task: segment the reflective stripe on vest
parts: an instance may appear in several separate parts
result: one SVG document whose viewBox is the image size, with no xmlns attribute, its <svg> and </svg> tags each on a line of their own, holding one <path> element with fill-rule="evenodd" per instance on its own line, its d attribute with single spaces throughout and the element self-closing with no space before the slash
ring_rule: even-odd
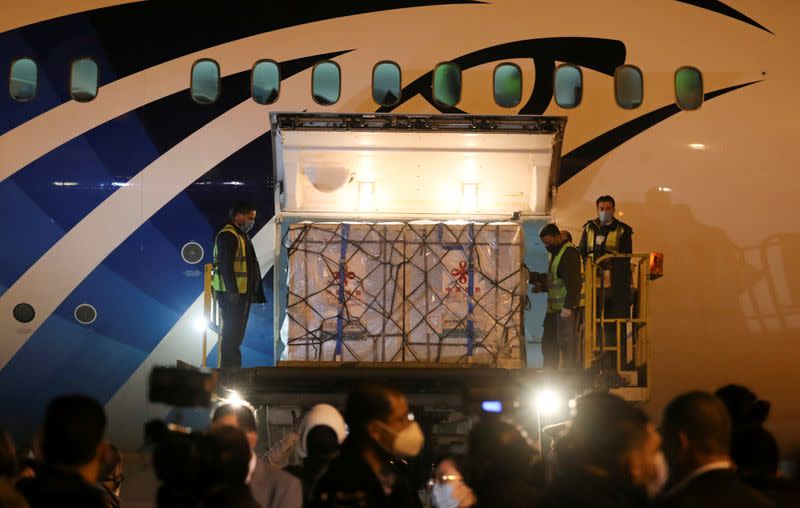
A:
<svg viewBox="0 0 800 508">
<path fill-rule="evenodd" d="M 551 258 L 548 274 L 548 312 L 556 312 L 562 310 L 564 307 L 567 291 L 564 281 L 558 277 L 557 272 L 562 257 L 565 251 L 569 248 L 575 248 L 570 242 L 565 242 L 557 254 Z"/>
<path fill-rule="evenodd" d="M 618 253 L 618 246 L 619 238 L 623 235 L 624 230 L 621 224 L 617 220 L 617 227 L 606 235 L 604 247 L 606 253 Z M 596 234 L 591 222 L 585 228 L 587 236 L 587 246 L 586 244 L 587 251 L 591 254 L 595 249 L 595 242 Z"/>
<path fill-rule="evenodd" d="M 224 232 L 229 232 L 236 236 L 238 243 L 233 264 L 233 270 L 239 294 L 240 293 L 247 293 L 248 280 L 245 241 L 244 237 L 233 225 L 228 224 L 219 231 L 215 238 L 213 254 L 214 254 L 214 272 L 212 280 L 212 288 L 217 291 L 227 291 L 224 281 L 218 269 L 218 255 L 217 240 L 220 234 Z"/>
</svg>

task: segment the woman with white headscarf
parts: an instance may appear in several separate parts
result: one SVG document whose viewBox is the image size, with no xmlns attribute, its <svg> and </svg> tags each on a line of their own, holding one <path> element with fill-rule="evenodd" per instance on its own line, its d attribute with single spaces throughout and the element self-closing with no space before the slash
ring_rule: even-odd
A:
<svg viewBox="0 0 800 508">
<path fill-rule="evenodd" d="M 344 440 L 347 434 L 346 426 L 342 416 L 336 408 L 327 404 L 318 404 L 311 409 L 304 419 L 299 430 L 299 437 L 296 447 L 297 454 L 302 460 L 302 465 L 287 466 L 286 470 L 300 479 L 302 483 L 303 495 L 303 505 L 307 506 L 312 497 L 314 488 L 318 479 L 325 473 L 330 462 L 338 455 L 339 447 Z"/>
</svg>

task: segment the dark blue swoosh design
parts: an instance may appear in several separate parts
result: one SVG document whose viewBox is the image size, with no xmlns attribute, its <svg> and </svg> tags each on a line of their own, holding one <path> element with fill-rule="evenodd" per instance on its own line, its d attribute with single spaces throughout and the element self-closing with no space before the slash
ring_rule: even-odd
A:
<svg viewBox="0 0 800 508">
<path fill-rule="evenodd" d="M 68 100 L 69 65 L 72 59 L 87 56 L 95 58 L 100 70 L 98 85 L 103 86 L 113 81 L 182 56 L 231 41 L 280 29 L 333 18 L 398 9 L 451 4 L 481 4 L 473 0 L 372 0 L 368 2 L 246 2 L 237 8 L 213 6 L 212 12 L 202 6 L 211 4 L 200 2 L 139 2 L 108 7 L 52 19 L 0 33 L 0 68 L 8 69 L 12 60 L 24 56 L 33 57 L 39 64 L 39 94 L 33 101 L 18 104 L 6 93 L 0 93 L 0 135 Z M 269 57 L 269 49 L 265 48 L 265 57 Z"/>
<path fill-rule="evenodd" d="M 669 104 L 629 121 L 598 136 L 569 152 L 562 157 L 559 178 L 559 185 L 564 183 L 604 155 L 641 133 L 681 111 L 677 104 Z M 710 92 L 704 94 L 704 100 L 707 101 L 739 89 L 762 81 L 758 80 L 732 86 Z"/>
<path fill-rule="evenodd" d="M 33 422 L 39 421 L 46 402 L 56 394 L 68 391 L 86 393 L 104 403 L 113 396 L 181 317 L 202 290 L 202 264 L 211 260 L 213 235 L 225 211 L 233 201 L 245 197 L 254 202 L 260 211 L 255 230 L 260 229 L 273 214 L 273 196 L 267 182 L 271 161 L 268 135 L 263 135 L 252 141 L 196 181 L 185 191 L 174 198 L 132 234 L 83 280 L 21 348 L 0 373 L 0 412 L 7 414 L 14 407 L 16 416 L 11 428 L 19 435 L 24 434 Z M 272 306 L 254 306 L 243 345 L 245 366 L 273 364 Z M 205 257 L 196 265 L 188 265 L 180 258 L 180 246 L 189 241 L 197 241 L 204 247 Z M 72 315 L 75 307 L 82 303 L 92 304 L 98 312 L 96 321 L 87 327 L 77 323 Z M 208 200 L 212 193 L 220 208 L 212 211 L 196 206 L 195 200 Z M 219 184 L 222 179 L 247 182 L 246 196 L 235 186 Z M 199 365 L 201 350 L 200 334 L 197 333 L 196 349 L 186 352 Z M 271 272 L 265 275 L 265 285 L 271 282 Z"/>
<path fill-rule="evenodd" d="M 516 41 L 486 48 L 450 60 L 464 70 L 494 61 L 518 58 L 531 58 L 534 62 L 536 74 L 533 91 L 528 101 L 520 110 L 520 114 L 543 114 L 552 99 L 553 89 L 553 76 L 556 61 L 572 63 L 613 77 L 616 68 L 625 63 L 626 49 L 623 42 L 609 39 L 577 37 L 558 37 Z M 377 112 L 390 112 L 417 95 L 421 95 L 432 105 L 443 113 L 464 113 L 459 108 L 438 105 L 432 98 L 432 82 L 433 70 L 421 76 L 402 89 L 401 99 L 397 105 L 380 107 Z"/>
<path fill-rule="evenodd" d="M 0 285 L 9 287 L 70 229 L 135 174 L 194 132 L 248 98 L 250 81 L 249 70 L 225 77 L 222 82 L 225 92 L 215 104 L 203 106 L 194 103 L 186 89 L 143 106 L 100 125 L 43 156 L 0 183 L 0 211 L 7 217 L 25 216 L 26 221 L 10 220 L 0 222 L 0 237 L 16 239 L 14 251 L 0 249 Z M 347 51 L 340 51 L 305 57 L 280 63 L 281 74 L 285 79 L 311 67 L 317 61 L 336 57 Z M 205 207 L 218 205 L 218 182 L 209 181 L 200 186 L 198 202 Z M 64 182 L 77 186 L 63 186 Z"/>
<path fill-rule="evenodd" d="M 748 24 L 754 27 L 756 27 L 773 35 L 775 35 L 772 31 L 757 22 L 739 11 L 718 0 L 676 0 L 676 1 L 712 11 L 717 13 Z"/>
</svg>

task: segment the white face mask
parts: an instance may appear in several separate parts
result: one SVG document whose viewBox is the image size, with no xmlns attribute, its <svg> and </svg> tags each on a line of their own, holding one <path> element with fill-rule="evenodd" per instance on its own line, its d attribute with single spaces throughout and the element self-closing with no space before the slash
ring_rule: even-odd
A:
<svg viewBox="0 0 800 508">
<path fill-rule="evenodd" d="M 459 501 L 453 496 L 454 487 L 452 483 L 435 483 L 432 488 L 432 499 L 433 503 L 436 508 L 457 508 L 459 505 Z"/>
<path fill-rule="evenodd" d="M 397 457 L 416 457 L 420 452 L 424 444 L 424 436 L 417 422 L 415 421 L 399 432 L 393 430 L 382 422 L 378 422 L 384 429 L 394 435 L 394 437 L 391 449 L 386 451 Z"/>
<path fill-rule="evenodd" d="M 667 482 L 669 474 L 668 466 L 664 455 L 662 451 L 658 451 L 654 462 L 655 472 L 656 473 L 646 487 L 649 495 L 654 498 L 660 493 Z"/>
<path fill-rule="evenodd" d="M 243 231 L 243 232 L 247 233 L 252 230 L 252 229 L 254 225 L 254 221 L 247 221 L 243 223 L 242 223 L 240 227 Z"/>
<path fill-rule="evenodd" d="M 609 211 L 599 211 L 598 214 L 599 220 L 602 224 L 606 224 L 610 223 L 613 216 L 611 212 Z"/>
</svg>

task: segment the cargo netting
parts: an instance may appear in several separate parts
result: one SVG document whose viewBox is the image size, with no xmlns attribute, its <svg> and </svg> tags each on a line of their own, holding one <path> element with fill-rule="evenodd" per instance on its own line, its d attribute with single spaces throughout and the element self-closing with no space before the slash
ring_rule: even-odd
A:
<svg viewBox="0 0 800 508">
<path fill-rule="evenodd" d="M 285 346 L 282 360 L 299 361 L 407 362 L 428 363 L 477 363 L 509 368 L 524 367 L 523 305 L 527 286 L 521 271 L 524 247 L 522 228 L 516 223 L 426 222 L 402 223 L 299 223 L 291 225 L 282 242 L 288 253 L 288 301 L 281 333 Z"/>
</svg>

